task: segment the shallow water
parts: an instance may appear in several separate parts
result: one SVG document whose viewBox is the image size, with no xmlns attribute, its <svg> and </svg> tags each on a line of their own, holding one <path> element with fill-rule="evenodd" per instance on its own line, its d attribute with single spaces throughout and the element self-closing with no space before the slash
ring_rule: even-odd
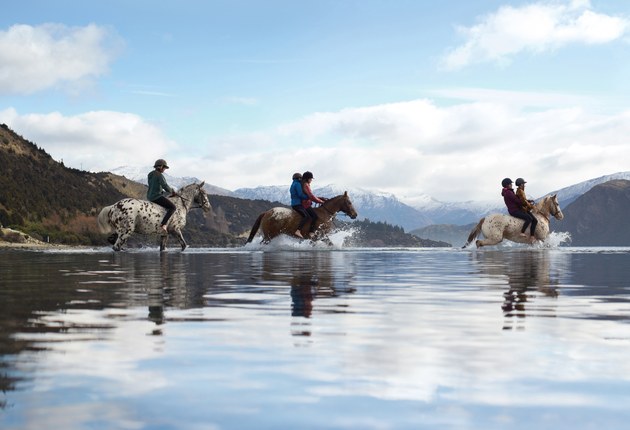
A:
<svg viewBox="0 0 630 430">
<path fill-rule="evenodd" d="M 267 253 L 254 246 L 236 250 L 200 249 L 162 254 L 149 250 L 114 253 L 109 250 L 70 252 L 0 251 L 0 425 L 4 429 L 128 429 L 418 429 L 522 429 L 627 428 L 630 417 L 630 310 L 628 281 L 630 248 L 562 248 L 496 247 L 480 251 L 448 249 L 369 249 L 328 251 L 284 244 Z"/>
</svg>

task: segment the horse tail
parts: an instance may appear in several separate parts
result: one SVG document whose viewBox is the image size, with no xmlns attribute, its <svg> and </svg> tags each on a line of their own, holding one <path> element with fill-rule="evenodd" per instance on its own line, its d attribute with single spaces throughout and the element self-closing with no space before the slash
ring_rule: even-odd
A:
<svg viewBox="0 0 630 430">
<path fill-rule="evenodd" d="M 247 243 L 251 243 L 254 238 L 260 226 L 262 219 L 264 216 L 266 212 L 264 212 L 257 218 L 253 226 L 249 236 L 246 242 Z"/>
<path fill-rule="evenodd" d="M 462 247 L 464 248 L 467 246 L 474 240 L 478 237 L 481 232 L 482 227 L 484 220 L 485 222 L 485 217 L 479 221 L 479 222 L 476 227 L 472 230 L 468 238 L 466 244 Z"/>
<path fill-rule="evenodd" d="M 98 222 L 99 230 L 104 234 L 109 233 L 114 231 L 112 227 L 109 222 L 109 214 L 112 206 L 105 206 L 99 214 L 98 218 Z"/>
</svg>

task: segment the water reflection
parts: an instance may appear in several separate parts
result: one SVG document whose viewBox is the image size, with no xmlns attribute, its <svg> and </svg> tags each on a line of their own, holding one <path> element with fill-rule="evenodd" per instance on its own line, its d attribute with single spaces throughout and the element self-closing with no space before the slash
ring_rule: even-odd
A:
<svg viewBox="0 0 630 430">
<path fill-rule="evenodd" d="M 630 398 L 627 310 L 628 290 L 624 265 L 630 263 L 627 253 L 608 256 L 559 251 L 375 251 L 361 252 L 264 252 L 132 253 L 84 255 L 6 254 L 0 257 L 0 388 L 9 394 L 0 394 L 0 427 L 10 429 L 51 427 L 88 428 L 286 428 L 306 423 L 305 428 L 575 428 L 586 422 L 606 428 L 623 428 L 629 417 L 626 400 Z M 592 263 L 601 264 L 608 273 L 598 277 Z"/>
<path fill-rule="evenodd" d="M 486 288 L 502 290 L 503 301 L 501 307 L 504 313 L 505 321 L 503 329 L 524 329 L 524 319 L 528 316 L 535 316 L 556 317 L 556 304 L 554 300 L 536 301 L 542 296 L 553 299 L 561 293 L 561 284 L 559 278 L 552 276 L 550 252 L 545 250 L 538 250 L 534 251 L 516 251 L 510 252 L 496 251 L 473 253 L 471 258 L 478 270 L 489 279 L 499 280 L 499 284 L 490 285 Z M 507 292 L 504 285 L 501 281 L 505 281 L 507 285 Z"/>
</svg>

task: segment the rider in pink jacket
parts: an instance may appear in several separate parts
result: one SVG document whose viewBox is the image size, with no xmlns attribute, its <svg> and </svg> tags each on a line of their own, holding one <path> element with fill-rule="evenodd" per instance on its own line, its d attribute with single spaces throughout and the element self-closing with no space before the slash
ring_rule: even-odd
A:
<svg viewBox="0 0 630 430">
<path fill-rule="evenodd" d="M 510 215 L 525 221 L 519 236 L 526 237 L 525 231 L 531 222 L 530 235 L 530 243 L 534 243 L 536 241 L 535 234 L 535 230 L 537 223 L 533 215 L 530 214 L 521 209 L 521 203 L 519 198 L 515 194 L 512 187 L 512 180 L 506 177 L 502 182 L 503 189 L 501 193 Z"/>
</svg>

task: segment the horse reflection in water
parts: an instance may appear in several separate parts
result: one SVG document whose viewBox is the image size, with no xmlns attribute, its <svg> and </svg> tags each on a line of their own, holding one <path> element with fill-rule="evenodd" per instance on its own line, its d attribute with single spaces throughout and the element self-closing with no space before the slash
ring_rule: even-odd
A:
<svg viewBox="0 0 630 430">
<path fill-rule="evenodd" d="M 311 342 L 310 337 L 312 336 L 311 321 L 317 314 L 326 313 L 338 313 L 349 312 L 346 303 L 340 303 L 339 299 L 356 291 L 350 284 L 354 276 L 352 264 L 346 260 L 353 257 L 349 254 L 333 254 L 325 252 L 303 252 L 291 254 L 291 261 L 279 264 L 278 258 L 282 255 L 275 253 L 267 253 L 261 254 L 261 281 L 276 284 L 285 285 L 290 288 L 291 304 L 290 312 L 293 318 L 291 324 L 291 335 L 296 338 L 295 347 L 308 346 Z"/>
<path fill-rule="evenodd" d="M 495 252 L 476 253 L 471 256 L 479 266 L 482 273 L 493 277 L 507 278 L 509 289 L 503 293 L 504 300 L 501 306 L 506 319 L 503 329 L 513 329 L 514 321 L 523 322 L 526 316 L 549 317 L 556 317 L 556 307 L 554 302 L 545 301 L 542 305 L 538 299 L 542 293 L 543 297 L 554 298 L 560 294 L 560 281 L 551 276 L 549 252 L 545 251 L 534 251 L 508 252 L 499 251 Z M 503 285 L 486 287 L 491 289 L 499 288 L 504 289 Z M 518 329 L 525 328 L 520 323 Z"/>
</svg>

